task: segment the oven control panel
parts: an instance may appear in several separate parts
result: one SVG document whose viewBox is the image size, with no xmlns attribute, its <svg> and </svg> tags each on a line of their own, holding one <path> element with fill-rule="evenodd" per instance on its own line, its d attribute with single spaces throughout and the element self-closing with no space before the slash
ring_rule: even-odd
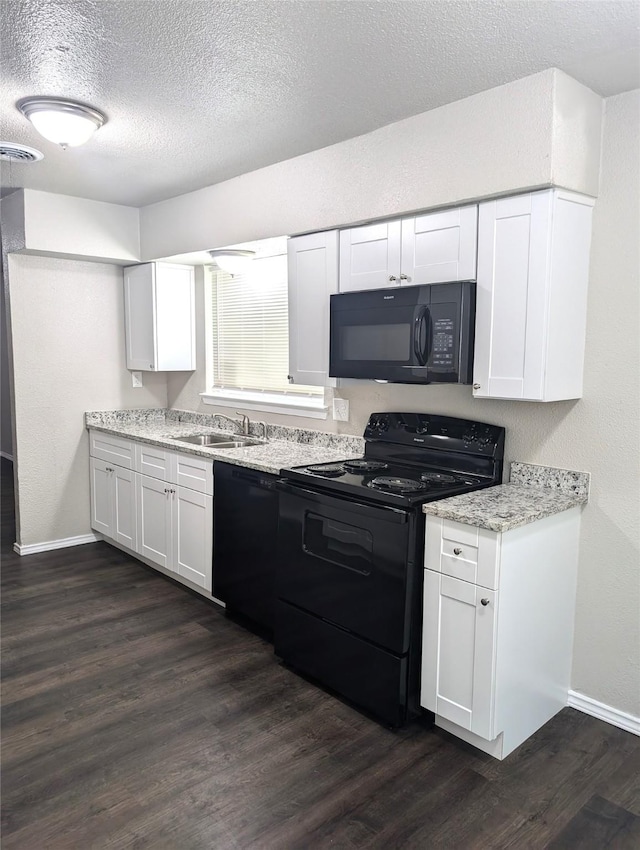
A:
<svg viewBox="0 0 640 850">
<path fill-rule="evenodd" d="M 373 413 L 370 417 L 364 434 L 364 438 L 406 445 L 495 457 L 501 457 L 504 449 L 504 441 L 505 429 L 499 426 L 451 417 L 421 413 Z"/>
</svg>

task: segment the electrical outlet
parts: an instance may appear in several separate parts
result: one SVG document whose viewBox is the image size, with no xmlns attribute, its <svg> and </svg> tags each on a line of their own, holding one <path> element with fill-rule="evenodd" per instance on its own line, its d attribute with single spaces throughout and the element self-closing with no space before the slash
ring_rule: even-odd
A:
<svg viewBox="0 0 640 850">
<path fill-rule="evenodd" d="M 142 371 L 131 371 L 132 383 L 133 388 L 139 388 L 143 386 L 142 375 Z"/>
<path fill-rule="evenodd" d="M 349 400 L 338 398 L 333 398 L 333 419 L 337 421 L 348 421 L 349 417 Z"/>
</svg>

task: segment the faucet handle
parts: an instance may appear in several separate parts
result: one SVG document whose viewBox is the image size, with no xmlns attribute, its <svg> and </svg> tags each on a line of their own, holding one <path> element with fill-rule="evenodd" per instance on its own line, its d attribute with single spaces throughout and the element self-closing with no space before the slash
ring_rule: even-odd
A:
<svg viewBox="0 0 640 850">
<path fill-rule="evenodd" d="M 250 421 L 248 415 L 245 414 L 239 411 L 236 411 L 236 414 L 240 416 L 242 421 L 242 428 L 245 435 L 249 435 L 249 429 Z"/>
</svg>

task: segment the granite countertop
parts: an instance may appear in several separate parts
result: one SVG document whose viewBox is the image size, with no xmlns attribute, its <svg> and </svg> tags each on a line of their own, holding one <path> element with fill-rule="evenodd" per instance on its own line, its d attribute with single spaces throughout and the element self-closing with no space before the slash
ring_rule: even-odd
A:
<svg viewBox="0 0 640 850">
<path fill-rule="evenodd" d="M 584 504 L 588 501 L 590 474 L 586 473 L 515 462 L 511 466 L 510 483 L 504 484 L 425 504 L 422 509 L 425 514 L 499 532 L 504 532 Z"/>
<path fill-rule="evenodd" d="M 200 434 L 223 434 L 230 437 L 238 435 L 238 431 L 229 430 L 229 422 L 217 416 L 176 410 L 155 409 L 149 410 L 98 411 L 85 413 L 85 424 L 87 428 L 157 446 L 275 474 L 286 467 L 330 462 L 362 456 L 364 442 L 360 437 L 330 434 L 324 432 L 270 425 L 263 426 L 261 422 L 252 422 L 250 436 L 261 439 L 266 433 L 266 444 L 241 448 L 227 449 L 199 446 L 181 441 L 179 437 Z"/>
</svg>

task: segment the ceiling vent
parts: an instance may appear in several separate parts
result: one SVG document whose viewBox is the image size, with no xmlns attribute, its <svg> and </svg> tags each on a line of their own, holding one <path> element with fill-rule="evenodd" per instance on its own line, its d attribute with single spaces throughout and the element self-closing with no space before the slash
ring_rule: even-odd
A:
<svg viewBox="0 0 640 850">
<path fill-rule="evenodd" d="M 36 149 L 15 143 L 10 142 L 0 141 L 0 161 L 18 162 L 25 163 L 38 161 L 43 159 L 44 155 Z"/>
</svg>

